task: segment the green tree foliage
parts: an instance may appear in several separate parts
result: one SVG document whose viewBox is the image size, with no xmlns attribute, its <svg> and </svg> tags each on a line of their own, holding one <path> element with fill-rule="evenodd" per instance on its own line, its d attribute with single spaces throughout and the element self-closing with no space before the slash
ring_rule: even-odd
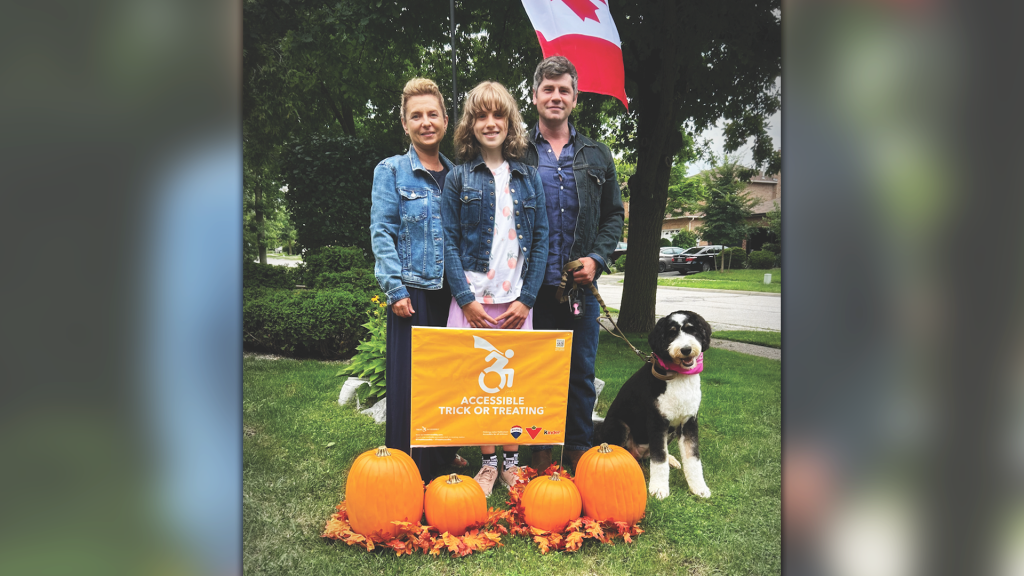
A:
<svg viewBox="0 0 1024 576">
<path fill-rule="evenodd" d="M 298 243 L 307 250 L 328 246 L 357 246 L 367 254 L 371 253 L 368 229 L 370 221 L 371 195 L 374 168 L 385 154 L 378 146 L 359 138 L 342 135 L 336 136 L 323 136 L 311 134 L 296 140 L 285 148 L 281 161 L 288 192 L 286 199 L 296 230 Z"/>
<path fill-rule="evenodd" d="M 701 238 L 711 244 L 720 244 L 738 247 L 748 235 L 748 226 L 745 219 L 752 214 L 752 206 L 757 202 L 744 193 L 745 183 L 750 177 L 750 171 L 740 166 L 737 162 L 727 159 L 706 173 L 704 177 L 709 194 L 704 207 L 704 222 L 698 229 Z"/>
<path fill-rule="evenodd" d="M 672 246 L 675 246 L 683 248 L 689 248 L 697 245 L 698 238 L 695 232 L 687 230 L 679 230 L 672 238 Z"/>
<path fill-rule="evenodd" d="M 617 158 L 615 160 L 617 182 L 618 180 L 623 201 L 629 201 L 629 191 L 628 182 L 630 177 L 632 177 L 636 170 L 635 164 L 629 163 Z"/>
<path fill-rule="evenodd" d="M 781 219 L 782 215 L 781 208 L 776 201 L 773 209 L 766 214 L 767 223 L 767 227 L 774 236 L 774 243 L 781 246 L 781 235 L 782 231 L 781 226 Z"/>
<path fill-rule="evenodd" d="M 686 176 L 686 164 L 678 161 L 672 168 L 670 177 L 665 211 L 666 217 L 677 217 L 687 213 L 695 213 L 699 211 L 700 204 L 707 199 L 707 190 L 704 179 L 700 175 Z"/>
</svg>

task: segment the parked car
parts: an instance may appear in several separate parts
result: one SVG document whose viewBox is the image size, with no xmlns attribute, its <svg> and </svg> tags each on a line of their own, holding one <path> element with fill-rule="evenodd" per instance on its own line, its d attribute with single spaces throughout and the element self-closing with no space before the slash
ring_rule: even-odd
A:
<svg viewBox="0 0 1024 576">
<path fill-rule="evenodd" d="M 672 257 L 685 251 L 685 249 L 678 247 L 661 247 L 659 257 L 659 273 L 668 271 L 671 267 Z"/>
<path fill-rule="evenodd" d="M 689 272 L 705 272 L 709 271 L 715 267 L 715 263 L 714 256 L 729 247 L 722 245 L 709 245 L 690 248 L 679 254 L 672 257 L 671 268 L 676 270 L 681 274 L 685 274 Z"/>
<path fill-rule="evenodd" d="M 627 250 L 627 242 L 618 242 L 613 252 L 612 259 L 612 264 L 622 255 L 626 254 Z"/>
</svg>

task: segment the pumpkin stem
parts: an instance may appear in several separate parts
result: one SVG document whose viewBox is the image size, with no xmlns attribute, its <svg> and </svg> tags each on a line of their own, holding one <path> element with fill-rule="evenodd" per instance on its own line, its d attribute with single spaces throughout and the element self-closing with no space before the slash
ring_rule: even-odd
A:
<svg viewBox="0 0 1024 576">
<path fill-rule="evenodd" d="M 552 481 L 560 481 L 560 476 L 558 472 L 554 471 L 551 476 L 550 479 Z"/>
<path fill-rule="evenodd" d="M 448 484 L 455 484 L 460 483 L 463 481 L 459 478 L 457 473 L 451 473 L 448 478 L 446 482 Z"/>
<path fill-rule="evenodd" d="M 598 452 L 603 453 L 608 453 L 612 452 L 612 450 L 607 443 L 602 443 L 598 450 Z"/>
<path fill-rule="evenodd" d="M 376 450 L 375 456 L 379 457 L 384 457 L 389 456 L 391 455 L 386 446 L 379 446 Z"/>
</svg>

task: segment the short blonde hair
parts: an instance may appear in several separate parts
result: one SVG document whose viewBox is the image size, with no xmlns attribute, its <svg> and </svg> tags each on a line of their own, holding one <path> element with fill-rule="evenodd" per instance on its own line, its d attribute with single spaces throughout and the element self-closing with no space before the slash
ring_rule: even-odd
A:
<svg viewBox="0 0 1024 576">
<path fill-rule="evenodd" d="M 463 162 L 471 160 L 480 152 L 480 146 L 472 132 L 476 116 L 482 112 L 491 111 L 499 112 L 505 117 L 508 131 L 502 147 L 502 153 L 506 159 L 523 158 L 527 145 L 526 132 L 515 100 L 505 87 L 498 82 L 484 81 L 479 84 L 466 96 L 462 113 L 455 132 L 454 141 L 456 153 Z"/>
<path fill-rule="evenodd" d="M 424 78 L 413 78 L 406 83 L 403 89 L 401 103 L 400 112 L 403 122 L 406 117 L 406 105 L 409 98 L 422 95 L 435 95 L 440 103 L 440 107 L 446 119 L 448 117 L 443 97 L 437 85 L 431 80 Z"/>
</svg>

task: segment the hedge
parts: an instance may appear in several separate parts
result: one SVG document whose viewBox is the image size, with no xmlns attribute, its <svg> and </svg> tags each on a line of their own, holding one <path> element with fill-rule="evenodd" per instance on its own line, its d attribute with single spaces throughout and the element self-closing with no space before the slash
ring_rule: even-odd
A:
<svg viewBox="0 0 1024 576">
<path fill-rule="evenodd" d="M 361 287 L 373 290 L 377 285 L 372 272 L 373 265 L 364 255 L 362 249 L 350 246 L 346 247 L 331 246 L 315 250 L 308 250 L 303 256 L 304 261 L 300 266 L 300 275 L 305 286 L 309 288 L 345 287 L 347 282 L 355 282 Z M 369 275 L 370 283 L 366 283 L 367 274 Z"/>
<path fill-rule="evenodd" d="M 627 255 L 623 254 L 615 261 L 614 265 L 617 273 L 624 273 L 626 268 L 626 259 Z"/>
<path fill-rule="evenodd" d="M 774 267 L 776 259 L 776 255 L 771 252 L 766 250 L 760 250 L 758 251 L 752 251 L 749 256 L 748 267 L 754 269 L 770 269 Z"/>
<path fill-rule="evenodd" d="M 287 267 L 243 261 L 243 288 L 254 288 L 259 287 L 292 289 L 297 284 L 299 270 Z"/>
<path fill-rule="evenodd" d="M 246 288 L 243 292 L 243 349 L 292 356 L 328 359 L 338 359 L 352 356 L 359 341 L 367 336 L 367 330 L 361 326 L 366 322 L 366 311 L 373 305 L 370 300 L 374 294 L 358 289 L 339 288 L 315 290 L 288 290 L 268 288 Z"/>
<path fill-rule="evenodd" d="M 741 246 L 724 250 L 717 255 L 715 263 L 715 268 L 720 269 L 724 260 L 725 269 L 744 269 L 748 257 L 745 251 Z"/>
</svg>

